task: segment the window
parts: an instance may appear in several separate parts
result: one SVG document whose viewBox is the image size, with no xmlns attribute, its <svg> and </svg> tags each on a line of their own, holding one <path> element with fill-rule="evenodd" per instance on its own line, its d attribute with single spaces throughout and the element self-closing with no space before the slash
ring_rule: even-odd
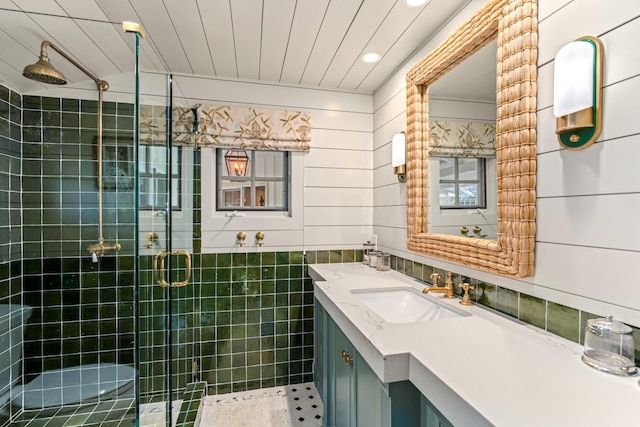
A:
<svg viewBox="0 0 640 427">
<path fill-rule="evenodd" d="M 216 149 L 217 210 L 256 210 L 287 211 L 289 206 L 288 186 L 289 164 L 289 152 L 273 151 L 222 149 Z"/>
<path fill-rule="evenodd" d="M 440 174 L 439 189 L 439 204 L 441 209 L 474 208 L 486 208 L 485 181 L 485 158 L 447 157 L 441 157 L 439 160 L 439 170 Z"/>
<path fill-rule="evenodd" d="M 139 150 L 140 160 L 140 208 L 143 210 L 164 210 L 167 206 L 167 187 L 169 168 L 167 161 L 167 150 L 165 146 L 141 145 Z M 171 186 L 172 191 L 171 198 L 171 206 L 172 210 L 181 210 L 181 159 L 182 151 L 180 147 L 173 147 L 171 150 Z"/>
</svg>

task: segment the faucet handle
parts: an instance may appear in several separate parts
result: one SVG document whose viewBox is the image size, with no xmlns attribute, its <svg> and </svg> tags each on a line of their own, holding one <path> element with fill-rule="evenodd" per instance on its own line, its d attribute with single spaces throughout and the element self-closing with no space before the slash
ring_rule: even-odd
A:
<svg viewBox="0 0 640 427">
<path fill-rule="evenodd" d="M 470 299 L 469 290 L 470 289 L 475 289 L 475 286 L 468 283 L 462 283 L 458 286 L 464 290 L 463 298 L 459 303 L 459 304 L 467 306 L 473 306 L 474 302 Z"/>
<path fill-rule="evenodd" d="M 432 285 L 438 287 L 439 285 L 439 281 L 441 277 L 442 276 L 438 273 L 433 273 L 429 276 L 432 280 Z"/>
</svg>

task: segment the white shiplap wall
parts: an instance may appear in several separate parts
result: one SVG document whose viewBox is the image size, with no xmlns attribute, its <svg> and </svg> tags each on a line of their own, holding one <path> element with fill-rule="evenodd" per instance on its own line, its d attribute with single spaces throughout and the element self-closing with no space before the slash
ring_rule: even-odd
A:
<svg viewBox="0 0 640 427">
<path fill-rule="evenodd" d="M 539 0 L 538 115 L 537 229 L 535 276 L 520 280 L 508 279 L 407 252 L 405 220 L 405 186 L 394 181 L 389 162 L 389 143 L 392 134 L 404 128 L 405 113 L 404 76 L 411 66 L 433 49 L 482 5 L 483 1 L 474 1 L 444 28 L 374 95 L 374 232 L 378 234 L 380 244 L 395 254 L 579 309 L 597 313 L 610 313 L 623 322 L 640 327 L 640 281 L 634 267 L 640 264 L 640 229 L 636 226 L 640 213 L 640 169 L 635 164 L 640 157 L 640 63 L 640 53 L 634 45 L 640 30 L 640 3 L 635 0 L 619 0 L 614 3 L 595 0 Z M 585 151 L 573 152 L 561 149 L 554 134 L 555 120 L 552 113 L 554 55 L 562 45 L 584 35 L 598 35 L 605 45 L 604 130 L 599 142 Z"/>
<path fill-rule="evenodd" d="M 310 111 L 312 127 L 312 150 L 302 156 L 302 171 L 293 180 L 294 208 L 298 210 L 293 221 L 280 221 L 261 216 L 220 220 L 208 221 L 206 217 L 214 213 L 206 209 L 204 196 L 202 216 L 203 229 L 202 240 L 203 252 L 216 252 L 232 250 L 306 250 L 357 248 L 364 241 L 371 238 L 373 213 L 372 198 L 373 167 L 372 148 L 372 96 L 353 93 L 306 88 L 178 76 L 174 80 L 178 96 L 189 105 L 200 103 L 229 104 L 281 109 Z M 247 233 L 246 247 L 238 249 L 234 239 L 239 230 Z M 253 237 L 257 231 L 265 231 L 265 246 L 258 248 L 255 244 Z M 203 175 L 208 172 L 203 165 Z"/>
</svg>

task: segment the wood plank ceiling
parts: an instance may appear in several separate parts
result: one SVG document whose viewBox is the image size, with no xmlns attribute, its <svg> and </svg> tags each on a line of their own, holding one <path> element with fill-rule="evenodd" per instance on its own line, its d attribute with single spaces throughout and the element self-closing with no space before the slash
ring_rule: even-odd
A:
<svg viewBox="0 0 640 427">
<path fill-rule="evenodd" d="M 403 0 L 38 0 L 0 0 L 0 82 L 21 93 L 40 92 L 47 86 L 21 76 L 23 67 L 37 60 L 40 44 L 44 40 L 52 41 L 101 78 L 133 71 L 133 36 L 121 31 L 121 21 L 140 22 L 149 35 L 141 44 L 141 70 L 252 81 L 274 82 L 289 85 L 343 90 L 371 94 L 444 24 L 471 0 L 432 0 L 424 6 L 408 7 Z M 87 82 L 87 77 L 51 49 L 49 53 L 52 63 L 66 75 L 70 83 Z M 367 64 L 359 58 L 367 51 L 378 51 L 383 57 L 377 64 Z"/>
</svg>

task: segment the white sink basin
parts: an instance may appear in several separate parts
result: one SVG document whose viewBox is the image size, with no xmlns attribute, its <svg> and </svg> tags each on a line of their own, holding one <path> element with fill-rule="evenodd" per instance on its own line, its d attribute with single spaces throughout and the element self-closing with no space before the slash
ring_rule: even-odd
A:
<svg viewBox="0 0 640 427">
<path fill-rule="evenodd" d="M 363 289 L 349 291 L 355 296 L 364 304 L 384 320 L 390 323 L 404 323 L 428 321 L 470 316 L 471 314 L 456 307 L 452 307 L 441 305 L 432 298 L 429 298 L 413 288 L 409 287 L 391 288 Z"/>
</svg>

